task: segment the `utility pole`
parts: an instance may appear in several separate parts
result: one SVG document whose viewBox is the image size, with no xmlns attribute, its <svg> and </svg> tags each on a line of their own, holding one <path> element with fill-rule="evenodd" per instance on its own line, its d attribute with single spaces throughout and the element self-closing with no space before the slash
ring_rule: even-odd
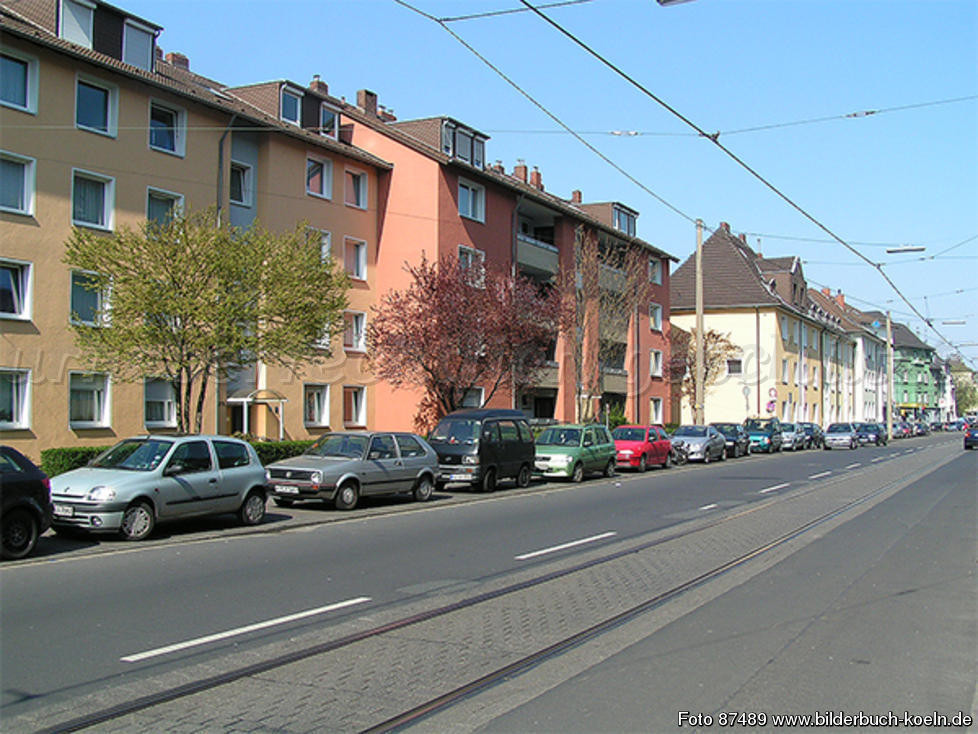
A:
<svg viewBox="0 0 978 734">
<path fill-rule="evenodd" d="M 892 329 L 890 312 L 886 311 L 886 330 L 887 336 L 886 340 L 887 358 L 887 437 L 888 441 L 892 440 L 893 413 L 894 369 L 894 356 L 892 344 Z"/>
<path fill-rule="evenodd" d="M 696 226 L 697 243 L 695 261 L 695 296 L 696 318 L 696 348 L 694 414 L 694 425 L 705 425 L 704 408 L 704 382 L 705 378 L 704 351 L 704 309 L 703 290 L 702 249 L 703 221 L 697 218 Z"/>
</svg>

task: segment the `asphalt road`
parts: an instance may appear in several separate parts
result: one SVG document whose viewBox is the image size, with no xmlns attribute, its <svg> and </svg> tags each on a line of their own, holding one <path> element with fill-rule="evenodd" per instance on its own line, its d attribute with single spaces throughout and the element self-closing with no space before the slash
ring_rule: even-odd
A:
<svg viewBox="0 0 978 734">
<path fill-rule="evenodd" d="M 276 511 L 274 521 L 257 532 L 240 533 L 220 521 L 172 528 L 149 544 L 67 542 L 43 538 L 40 558 L 0 567 L 0 635 L 4 716 L 14 716 L 65 699 L 223 655 L 426 598 L 450 588 L 471 588 L 531 567 L 705 515 L 757 502 L 822 481 L 873 470 L 877 464 L 959 438 L 941 435 L 853 451 L 812 451 L 750 458 L 569 485 L 537 485 L 529 491 L 502 491 L 490 497 L 458 492 L 459 501 L 442 500 L 420 506 L 389 500 L 350 514 L 317 508 Z M 964 465 L 964 485 L 974 488 L 973 463 Z"/>
</svg>

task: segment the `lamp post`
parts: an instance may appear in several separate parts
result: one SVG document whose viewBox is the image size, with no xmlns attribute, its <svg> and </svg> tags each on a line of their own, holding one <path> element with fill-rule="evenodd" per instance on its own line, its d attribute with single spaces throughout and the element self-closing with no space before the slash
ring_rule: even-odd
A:
<svg viewBox="0 0 978 734">
<path fill-rule="evenodd" d="M 694 425 L 705 425 L 704 408 L 704 381 L 705 377 L 704 340 L 704 312 L 703 289 L 702 256 L 702 245 L 703 223 L 702 219 L 696 219 L 697 245 L 695 259 L 695 296 L 696 318 L 696 349 L 694 405 Z"/>
</svg>

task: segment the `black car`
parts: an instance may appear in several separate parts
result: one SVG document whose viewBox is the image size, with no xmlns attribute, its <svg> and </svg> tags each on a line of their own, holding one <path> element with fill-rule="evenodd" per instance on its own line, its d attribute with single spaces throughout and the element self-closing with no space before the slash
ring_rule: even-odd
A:
<svg viewBox="0 0 978 734">
<path fill-rule="evenodd" d="M 743 455 L 748 455 L 751 453 L 749 436 L 743 426 L 737 423 L 729 423 L 715 422 L 710 424 L 722 434 L 726 443 L 726 450 L 728 458 L 737 458 Z"/>
<path fill-rule="evenodd" d="M 821 427 L 815 423 L 807 422 L 801 422 L 797 424 L 804 430 L 807 440 L 805 445 L 809 448 L 821 448 L 824 441 L 824 433 Z"/>
<path fill-rule="evenodd" d="M 2 558 L 7 559 L 22 559 L 32 552 L 39 536 L 51 526 L 52 508 L 50 497 L 50 482 L 46 474 L 20 453 L 11 447 L 0 446 L 0 525 L 2 529 Z"/>
<path fill-rule="evenodd" d="M 863 422 L 855 424 L 856 434 L 860 444 L 863 445 L 873 444 L 877 446 L 886 445 L 886 434 L 884 429 L 876 423 Z"/>
<path fill-rule="evenodd" d="M 449 482 L 465 482 L 482 491 L 493 491 L 499 479 L 514 478 L 518 487 L 528 487 L 535 462 L 535 441 L 528 422 L 521 411 L 510 409 L 473 409 L 456 411 L 445 416 L 428 437 L 428 442 L 438 455 L 439 475 L 435 483 L 439 489 Z"/>
<path fill-rule="evenodd" d="M 964 449 L 969 449 L 978 447 L 978 424 L 972 424 L 964 430 Z"/>
</svg>

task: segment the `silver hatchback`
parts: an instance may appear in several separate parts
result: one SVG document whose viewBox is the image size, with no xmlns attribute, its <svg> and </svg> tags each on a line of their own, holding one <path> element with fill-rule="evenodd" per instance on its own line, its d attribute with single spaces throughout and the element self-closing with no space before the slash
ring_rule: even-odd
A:
<svg viewBox="0 0 978 734">
<path fill-rule="evenodd" d="M 417 501 L 426 501 L 431 497 L 438 472 L 438 459 L 434 449 L 417 434 L 392 432 L 325 433 L 301 455 L 270 464 L 266 470 L 266 480 L 277 505 L 288 506 L 297 500 L 318 499 L 332 501 L 336 509 L 349 510 L 355 507 L 361 496 L 411 493 Z"/>
<path fill-rule="evenodd" d="M 55 530 L 73 529 L 94 532 L 119 532 L 127 540 L 140 540 L 150 536 L 158 522 L 204 515 L 236 513 L 243 525 L 259 524 L 265 517 L 266 491 L 262 465 L 253 447 L 245 441 L 224 436 L 184 436 L 151 435 L 125 439 L 97 457 L 87 466 L 51 478 L 51 497 L 53 505 L 53 526 Z"/>
</svg>

